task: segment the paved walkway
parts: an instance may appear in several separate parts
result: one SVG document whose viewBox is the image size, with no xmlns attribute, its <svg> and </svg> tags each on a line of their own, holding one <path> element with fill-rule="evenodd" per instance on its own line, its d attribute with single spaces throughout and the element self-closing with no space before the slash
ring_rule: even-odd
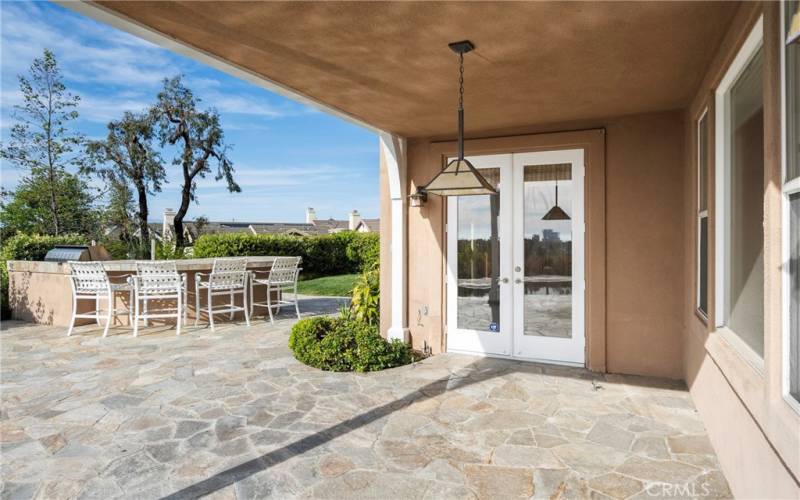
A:
<svg viewBox="0 0 800 500">
<path fill-rule="evenodd" d="M 207 328 L 191 328 L 179 338 L 173 330 L 153 329 L 135 340 L 123 329 L 102 340 L 96 328 L 81 328 L 69 339 L 63 329 L 5 322 L 0 343 L 2 351 L 2 406 L 0 410 L 3 498 L 198 498 L 381 498 L 652 498 L 678 496 L 729 497 L 728 488 L 689 396 L 682 386 L 668 382 L 620 376 L 595 377 L 582 370 L 444 354 L 413 365 L 373 374 L 333 374 L 307 367 L 294 360 L 286 345 L 292 320 L 285 316 L 272 327 L 259 320 L 250 328 L 229 324 L 212 333 Z"/>
</svg>

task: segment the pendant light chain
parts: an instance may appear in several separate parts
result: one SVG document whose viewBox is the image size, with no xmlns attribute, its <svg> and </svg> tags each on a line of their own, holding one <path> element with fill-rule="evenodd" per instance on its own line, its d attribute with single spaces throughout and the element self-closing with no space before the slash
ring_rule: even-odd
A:
<svg viewBox="0 0 800 500">
<path fill-rule="evenodd" d="M 459 62 L 459 110 L 463 110 L 464 81 L 464 68 L 463 59 L 464 57 L 462 52 L 459 55 L 460 64 Z"/>
</svg>

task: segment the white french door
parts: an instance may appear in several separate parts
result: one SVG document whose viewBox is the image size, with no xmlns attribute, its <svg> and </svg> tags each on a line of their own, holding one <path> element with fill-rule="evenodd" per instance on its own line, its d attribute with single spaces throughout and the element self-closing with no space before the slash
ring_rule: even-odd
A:
<svg viewBox="0 0 800 500">
<path fill-rule="evenodd" d="M 448 197 L 447 268 L 447 350 L 571 364 L 584 364 L 584 267 L 583 150 L 554 151 L 468 157 L 474 166 L 498 189 L 499 196 Z"/>
</svg>

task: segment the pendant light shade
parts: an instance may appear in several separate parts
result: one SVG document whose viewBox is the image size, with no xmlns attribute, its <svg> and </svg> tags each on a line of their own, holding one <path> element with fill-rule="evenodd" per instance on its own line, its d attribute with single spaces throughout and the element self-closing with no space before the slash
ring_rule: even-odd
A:
<svg viewBox="0 0 800 500">
<path fill-rule="evenodd" d="M 800 44 L 800 4 L 799 4 L 791 20 L 787 37 L 786 44 L 788 45 L 794 43 Z"/>
<path fill-rule="evenodd" d="M 464 41 L 449 44 L 450 49 L 459 55 L 459 95 L 458 118 L 458 158 L 449 162 L 444 169 L 437 174 L 430 182 L 421 188 L 423 192 L 445 196 L 488 195 L 497 194 L 496 190 L 464 156 L 464 111 L 463 104 L 464 78 L 463 55 L 474 49 L 474 45 L 469 41 Z"/>
<path fill-rule="evenodd" d="M 571 219 L 567 213 L 558 205 L 558 185 L 556 180 L 555 193 L 555 203 L 553 207 L 542 217 L 542 220 L 548 220 L 546 221 L 557 220 L 569 220 Z"/>
<path fill-rule="evenodd" d="M 427 193 L 438 194 L 444 196 L 453 196 L 476 195 L 496 194 L 496 191 L 467 159 L 454 159 L 426 185 L 424 189 Z"/>
</svg>

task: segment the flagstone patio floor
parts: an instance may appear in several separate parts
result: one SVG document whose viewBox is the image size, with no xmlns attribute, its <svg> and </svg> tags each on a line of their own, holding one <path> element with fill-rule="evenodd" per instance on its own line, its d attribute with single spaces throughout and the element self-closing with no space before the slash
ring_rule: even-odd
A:
<svg viewBox="0 0 800 500">
<path fill-rule="evenodd" d="M 205 327 L 191 328 L 178 338 L 170 328 L 150 328 L 137 339 L 121 328 L 103 340 L 97 327 L 81 327 L 68 339 L 63 328 L 6 322 L 0 335 L 2 391 L 0 434 L 2 457 L 2 498 L 217 498 L 554 498 L 588 498 L 731 497 L 700 419 L 682 383 L 635 377 L 592 374 L 584 370 L 460 355 L 439 355 L 409 366 L 368 374 L 328 373 L 305 366 L 294 360 L 286 345 L 293 320 L 285 317 L 272 326 L 259 319 L 249 328 L 241 324 L 222 325 L 213 333 Z"/>
</svg>

